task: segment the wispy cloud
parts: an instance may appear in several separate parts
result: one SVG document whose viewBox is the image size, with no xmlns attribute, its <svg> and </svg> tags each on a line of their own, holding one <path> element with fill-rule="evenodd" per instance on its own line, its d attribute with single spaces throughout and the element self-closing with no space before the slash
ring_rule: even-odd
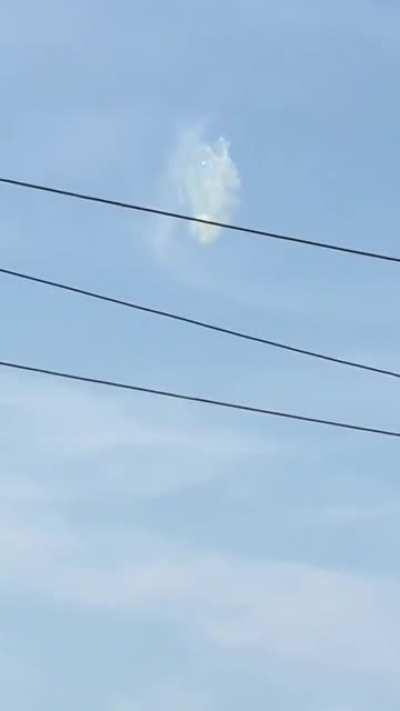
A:
<svg viewBox="0 0 400 711">
<path fill-rule="evenodd" d="M 200 485 L 214 479 L 233 478 L 243 464 L 262 454 L 271 462 L 284 454 L 282 447 L 268 438 L 237 432 L 233 438 L 230 429 L 212 421 L 206 412 L 191 410 L 179 404 L 163 402 L 157 403 L 136 398 L 124 399 L 96 389 L 73 388 L 53 383 L 24 381 L 3 375 L 0 382 L 0 446 L 2 450 L 2 470 L 0 478 L 0 498 L 11 506 L 43 503 L 51 498 L 84 498 L 95 495 L 119 495 L 123 492 L 133 497 L 150 497 L 171 494 L 192 485 Z M 23 437 L 26 447 L 16 452 L 14 443 Z"/>
<path fill-rule="evenodd" d="M 223 136 L 214 141 L 208 142 L 203 136 L 202 132 L 197 129 L 192 129 L 185 132 L 181 137 L 174 156 L 171 162 L 170 174 L 182 205 L 193 215 L 200 218 L 224 222 L 230 220 L 238 203 L 240 187 L 240 179 L 239 172 L 230 154 L 230 144 Z M 202 244 L 211 244 L 216 240 L 220 232 L 220 228 L 199 224 L 192 224 L 192 231 Z"/>
<path fill-rule="evenodd" d="M 154 681 L 151 688 L 147 688 L 145 692 L 138 690 L 134 697 L 127 699 L 121 699 L 116 701 L 111 704 L 110 711 L 154 711 L 154 709 L 173 709 L 173 711 L 208 711 L 211 707 L 204 689 L 194 689 L 180 678 L 176 679 L 168 679 L 160 683 Z"/>
<path fill-rule="evenodd" d="M 141 419 L 138 423 L 132 404 L 121 409 L 111 396 L 52 387 L 50 393 L 24 383 L 18 390 L 17 380 L 3 381 L 1 402 L 4 413 L 0 423 L 0 443 L 3 447 L 2 502 L 0 506 L 0 564 L 2 571 L 1 589 L 77 608 L 133 612 L 145 610 L 156 615 L 163 611 L 176 619 L 189 636 L 203 637 L 210 646 L 240 653 L 296 659 L 315 665 L 323 664 L 340 669 L 393 672 L 398 666 L 400 642 L 396 631 L 400 623 L 399 583 L 364 578 L 314 566 L 234 556 L 165 541 L 161 534 L 149 534 L 133 524 L 72 525 L 48 493 L 59 494 L 64 479 L 76 498 L 89 490 L 92 507 L 95 493 L 114 492 L 120 486 L 115 467 L 116 454 L 122 448 L 124 461 L 120 490 L 125 494 L 153 477 L 151 468 L 139 452 L 157 449 L 164 465 L 170 441 L 179 452 L 178 478 L 157 463 L 156 480 L 150 483 L 150 491 L 160 493 L 184 486 L 186 481 L 200 482 L 212 475 L 200 453 L 211 445 L 219 460 L 218 469 L 243 455 L 248 463 L 249 451 L 258 440 L 239 439 L 215 430 L 211 423 L 199 433 L 178 416 L 175 423 L 171 419 L 172 409 L 161 409 L 154 422 L 154 410 L 141 409 Z M 25 441 L 21 458 L 7 454 L 7 439 Z M 102 466 L 108 450 L 112 452 L 109 480 Z M 185 449 L 191 454 L 185 466 Z M 62 464 L 68 462 L 66 478 Z M 108 490 L 101 481 L 111 482 Z M 48 472 L 43 475 L 47 461 Z"/>
<path fill-rule="evenodd" d="M 21 521 L 8 521 L 0 526 L 0 560 L 3 572 L 2 588 L 21 592 L 75 607 L 132 612 L 148 611 L 157 614 L 163 609 L 183 626 L 189 636 L 205 637 L 212 645 L 238 653 L 270 655 L 278 659 L 299 659 L 304 662 L 337 669 L 393 674 L 397 671 L 400 646 L 397 630 L 400 623 L 399 584 L 391 581 L 382 582 L 319 567 L 259 560 L 251 562 L 241 558 L 196 552 L 147 535 L 134 527 L 114 532 L 88 529 L 75 534 L 61 522 L 50 519 L 42 521 L 40 530 Z"/>
<path fill-rule="evenodd" d="M 309 512 L 308 517 L 319 525 L 347 525 L 351 526 L 356 525 L 369 525 L 372 523 L 380 523 L 384 520 L 399 516 L 400 510 L 400 502 L 395 500 L 373 505 L 363 506 L 359 504 L 338 506 L 323 507 L 316 511 Z"/>
</svg>

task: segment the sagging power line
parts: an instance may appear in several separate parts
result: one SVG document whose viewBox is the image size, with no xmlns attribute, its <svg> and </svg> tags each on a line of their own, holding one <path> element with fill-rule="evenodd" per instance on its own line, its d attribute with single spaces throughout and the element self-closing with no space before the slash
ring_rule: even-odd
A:
<svg viewBox="0 0 400 711">
<path fill-rule="evenodd" d="M 50 376 L 57 378 L 104 386 L 178 400 L 219 407 L 256 414 L 264 415 L 296 421 L 327 426 L 378 435 L 399 438 L 400 432 L 352 424 L 339 421 L 323 419 L 262 408 L 254 406 L 190 395 L 130 384 L 74 374 L 5 361 L 0 361 L 0 367 Z"/>
<path fill-rule="evenodd" d="M 400 263 L 400 257 L 392 256 L 387 254 L 338 245 L 338 244 L 322 242 L 238 225 L 211 220 L 176 212 L 121 201 L 53 187 L 4 177 L 0 177 L 0 183 L 23 188 L 91 202 L 171 218 L 178 220 L 210 226 L 248 234 L 259 237 L 269 238 L 302 245 L 319 248 L 345 254 L 396 263 Z"/>
<path fill-rule="evenodd" d="M 400 372 L 385 369 L 370 365 L 309 350 L 235 330 L 189 317 L 124 300 L 62 283 L 57 281 L 47 279 L 5 268 L 0 268 L 0 273 L 30 282 L 76 294 L 93 299 L 132 309 L 152 315 L 166 318 L 226 335 L 253 342 L 294 353 L 310 357 L 335 364 L 346 366 L 377 374 L 393 377 L 400 378 Z"/>
</svg>

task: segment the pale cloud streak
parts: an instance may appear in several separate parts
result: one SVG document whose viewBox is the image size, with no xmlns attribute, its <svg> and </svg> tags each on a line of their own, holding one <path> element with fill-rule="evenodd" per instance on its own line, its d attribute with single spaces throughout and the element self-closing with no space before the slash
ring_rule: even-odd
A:
<svg viewBox="0 0 400 711">
<path fill-rule="evenodd" d="M 149 498 L 170 494 L 192 485 L 199 485 L 228 475 L 234 477 L 241 464 L 256 456 L 266 456 L 270 462 L 284 455 L 282 447 L 270 439 L 244 433 L 233 437 L 229 428 L 212 422 L 206 412 L 188 408 L 186 404 L 158 403 L 138 397 L 122 398 L 95 388 L 81 388 L 4 376 L 1 380 L 0 445 L 2 449 L 2 475 L 0 479 L 1 500 L 17 501 L 27 507 L 45 500 L 76 499 L 96 495 L 128 495 L 132 497 Z M 23 436 L 25 445 L 18 453 L 8 444 Z"/>
<path fill-rule="evenodd" d="M 187 550 L 185 546 L 158 539 L 134 527 L 104 531 L 97 530 L 73 531 L 62 522 L 44 517 L 38 527 L 20 520 L 7 520 L 0 528 L 0 562 L 2 569 L 2 587 L 70 607 L 124 612 L 128 614 L 143 612 L 166 615 L 181 625 L 187 635 L 205 639 L 215 647 L 234 653 L 272 656 L 277 659 L 299 660 L 308 664 L 357 672 L 396 674 L 400 652 L 400 642 L 397 632 L 400 622 L 400 585 L 394 581 L 382 581 L 310 565 L 258 560 L 251 562 L 239 557 Z"/>
<path fill-rule="evenodd" d="M 54 387 L 18 386 L 18 379 L 3 382 L 1 402 L 4 412 L 0 429 L 5 469 L 1 485 L 3 495 L 0 507 L 0 565 L 2 572 L 1 590 L 66 606 L 132 614 L 144 611 L 174 619 L 189 637 L 203 638 L 211 647 L 231 653 L 294 660 L 352 671 L 395 674 L 400 654 L 400 642 L 397 632 L 400 622 L 400 585 L 395 581 L 368 578 L 311 565 L 234 556 L 212 549 L 200 550 L 141 530 L 134 524 L 126 523 L 122 531 L 118 523 L 98 526 L 73 525 L 60 513 L 59 496 L 63 481 L 76 498 L 89 491 L 90 501 L 109 481 L 109 492 L 137 493 L 137 487 L 158 494 L 212 477 L 213 471 L 205 471 L 200 451 L 211 446 L 220 468 L 243 454 L 246 462 L 257 439 L 232 440 L 230 433 L 216 432 L 213 426 L 197 431 L 177 411 L 175 425 L 171 421 L 172 409 L 161 410 L 155 421 L 153 408 L 141 410 L 140 423 L 127 401 L 122 409 L 118 399 L 85 389 Z M 171 442 L 181 461 L 188 449 L 190 467 L 181 466 L 177 474 L 158 465 L 155 479 L 147 490 L 151 469 L 139 459 L 140 450 L 158 448 L 164 463 Z M 33 461 L 28 475 L 28 459 L 12 459 L 14 470 L 7 475 L 6 442 L 15 427 Z M 113 463 L 120 447 L 131 463 L 118 475 L 113 464 L 108 475 L 101 463 L 111 450 Z M 50 460 L 51 478 L 37 475 Z M 80 457 L 93 471 L 85 476 L 85 467 L 75 470 Z M 60 465 L 63 460 L 69 461 L 67 479 Z M 25 462 L 23 479 L 15 466 Z"/>
</svg>

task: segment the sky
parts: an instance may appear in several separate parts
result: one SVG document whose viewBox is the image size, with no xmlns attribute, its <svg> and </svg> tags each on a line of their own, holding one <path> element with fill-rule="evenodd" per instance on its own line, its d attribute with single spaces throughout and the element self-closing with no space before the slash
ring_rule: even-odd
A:
<svg viewBox="0 0 400 711">
<path fill-rule="evenodd" d="M 3 706 L 10 711 L 44 711 L 94 708 L 98 711 L 238 711 L 245 705 L 253 711 L 391 711 L 399 708 L 400 605 L 398 444 L 396 440 L 122 392 L 2 369 L 0 375 L 0 684 Z M 3 0 L 0 10 L 0 175 L 300 236 L 399 255 L 400 102 L 398 98 L 400 7 L 390 0 L 323 3 L 313 0 L 149 1 L 145 3 Z M 299 346 L 398 371 L 398 266 L 230 232 L 223 232 L 1 185 L 0 190 L 0 265 Z M 395 380 L 318 361 L 0 276 L 1 360 L 377 427 L 399 430 Z"/>
</svg>

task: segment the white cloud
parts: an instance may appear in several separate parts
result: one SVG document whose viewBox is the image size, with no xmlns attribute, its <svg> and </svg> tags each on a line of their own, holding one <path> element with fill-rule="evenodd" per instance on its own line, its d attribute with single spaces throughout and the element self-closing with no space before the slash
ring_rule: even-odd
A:
<svg viewBox="0 0 400 711">
<path fill-rule="evenodd" d="M 56 577 L 61 584 L 60 597 L 84 605 L 131 610 L 149 608 L 175 615 L 185 627 L 191 624 L 192 630 L 228 650 L 287 658 L 352 670 L 396 672 L 400 652 L 400 642 L 396 631 L 400 623 L 400 585 L 363 580 L 354 576 L 304 565 L 261 563 L 251 564 L 239 559 L 229 559 L 218 556 L 194 557 L 171 552 L 157 561 L 111 571 L 101 570 L 69 570 Z"/>
<path fill-rule="evenodd" d="M 226 139 L 222 137 L 212 142 L 207 142 L 203 137 L 201 131 L 193 129 L 184 133 L 180 140 L 171 164 L 170 174 L 182 203 L 189 212 L 195 217 L 223 222 L 227 222 L 231 219 L 238 202 L 240 186 L 240 179 L 238 170 L 230 154 L 230 146 Z M 220 228 L 199 224 L 192 224 L 191 229 L 202 244 L 210 244 L 216 240 L 220 232 Z"/>
<path fill-rule="evenodd" d="M 400 623 L 400 584 L 392 581 L 379 581 L 312 566 L 264 561 L 249 562 L 243 559 L 211 554 L 199 554 L 154 538 L 132 527 L 120 531 L 94 530 L 73 532 L 60 522 L 43 519 L 39 528 L 17 520 L 3 522 L 0 528 L 0 563 L 2 571 L 2 586 L 52 601 L 77 607 L 132 612 L 145 611 L 175 619 L 188 634 L 204 637 L 212 644 L 231 652 L 300 661 L 329 668 L 376 673 L 396 673 L 400 651 L 400 640 L 397 633 Z"/>
<path fill-rule="evenodd" d="M 140 449 L 158 450 L 164 464 L 169 440 L 181 461 L 186 448 L 190 453 L 191 467 L 179 466 L 175 477 L 157 462 L 157 480 L 151 483 L 150 490 L 161 492 L 185 485 L 185 481 L 202 481 L 211 474 L 203 471 L 202 449 L 213 446 L 213 458 L 220 453 L 223 461 L 237 460 L 241 450 L 247 458 L 256 440 L 233 440 L 230 432 L 192 428 L 186 415 L 171 422 L 171 408 L 146 411 L 142 406 L 140 423 L 124 400 L 123 410 L 119 398 L 79 388 L 28 386 L 27 381 L 18 389 L 18 379 L 3 380 L 1 401 L 3 416 L 0 426 L 2 454 L 0 526 L 0 563 L 2 589 L 69 605 L 103 610 L 148 611 L 174 618 L 188 633 L 204 637 L 210 644 L 234 652 L 292 659 L 350 670 L 394 672 L 398 666 L 400 640 L 397 631 L 400 624 L 400 585 L 396 582 L 370 579 L 312 566 L 261 560 L 250 562 L 244 558 L 190 550 L 185 545 L 178 546 L 142 531 L 125 521 L 124 526 L 103 523 L 102 527 L 66 524 L 48 492 L 58 495 L 62 485 L 78 499 L 82 492 L 99 493 L 104 476 L 101 462 L 109 449 L 114 463 L 119 447 L 123 448 L 125 465 L 132 459 L 136 470 L 125 469 L 122 492 L 148 487 L 152 474 L 138 459 Z M 24 452 L 15 451 L 8 459 L 7 439 L 24 442 Z M 110 470 L 109 491 L 114 492 L 121 484 L 113 466 Z M 75 465 L 81 456 L 90 460 L 89 471 Z M 70 461 L 67 478 L 60 464 Z M 49 467 L 51 476 L 41 477 L 45 466 Z"/>
</svg>

